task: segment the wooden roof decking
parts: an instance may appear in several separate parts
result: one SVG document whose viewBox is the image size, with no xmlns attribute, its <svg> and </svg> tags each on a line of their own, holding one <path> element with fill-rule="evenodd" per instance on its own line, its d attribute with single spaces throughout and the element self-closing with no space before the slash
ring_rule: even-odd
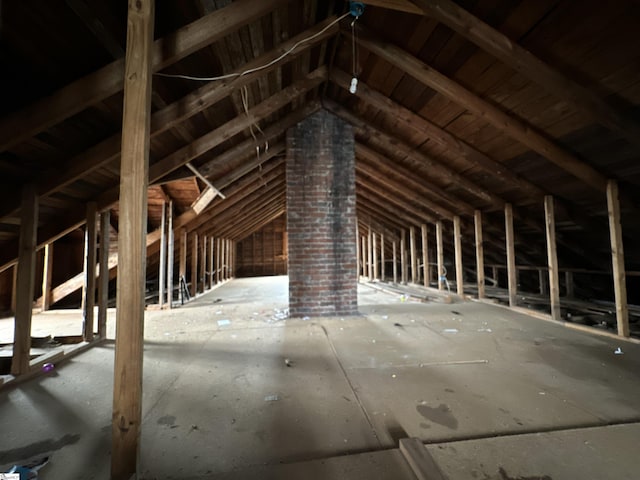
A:
<svg viewBox="0 0 640 480">
<path fill-rule="evenodd" d="M 208 82 L 154 75 L 149 204 L 149 232 L 158 227 L 163 200 L 172 199 L 177 215 L 186 213 L 205 185 L 183 166 L 190 162 L 228 197 L 214 199 L 204 212 L 184 224 L 187 230 L 241 240 L 285 212 L 284 146 L 286 129 L 324 106 L 354 125 L 356 134 L 358 213 L 361 223 L 393 234 L 411 225 L 462 216 L 465 245 L 473 245 L 473 210 L 484 211 L 486 254 L 498 260 L 504 255 L 504 203 L 514 204 L 518 259 L 524 263 L 544 264 L 543 195 L 555 195 L 561 264 L 610 270 L 604 182 L 609 178 L 618 179 L 624 196 L 623 232 L 631 239 L 640 229 L 636 214 L 640 203 L 640 129 L 637 112 L 640 104 L 640 47 L 634 38 L 640 19 L 640 5 L 632 0 L 605 2 L 566 0 L 403 0 L 369 2 L 356 26 L 358 92 L 348 93 L 353 67 L 351 16 L 330 24 L 349 9 L 347 2 L 264 0 L 183 0 L 157 2 L 155 70 L 163 74 L 211 77 L 269 66 L 243 76 Z M 117 224 L 119 134 L 122 112 L 122 61 L 125 46 L 126 4 L 67 0 L 55 8 L 45 0 L 2 2 L 0 41 L 3 101 L 0 105 L 0 175 L 4 182 L 0 205 L 0 266 L 7 267 L 17 259 L 20 187 L 34 181 L 40 193 L 39 245 L 82 225 L 86 201 L 96 201 L 99 208 L 113 207 Z M 630 242 L 625 245 L 628 267 L 640 269 L 640 249 Z M 314 37 L 278 62 L 273 62 L 296 43 Z"/>
</svg>

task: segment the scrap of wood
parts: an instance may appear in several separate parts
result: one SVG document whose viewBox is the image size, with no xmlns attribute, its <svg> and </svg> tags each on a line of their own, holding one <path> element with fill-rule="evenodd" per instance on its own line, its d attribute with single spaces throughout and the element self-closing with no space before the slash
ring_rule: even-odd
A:
<svg viewBox="0 0 640 480">
<path fill-rule="evenodd" d="M 405 459 L 412 469 L 418 480 L 447 480 L 443 474 L 423 443 L 417 438 L 405 438 L 399 440 L 399 448 Z"/>
</svg>

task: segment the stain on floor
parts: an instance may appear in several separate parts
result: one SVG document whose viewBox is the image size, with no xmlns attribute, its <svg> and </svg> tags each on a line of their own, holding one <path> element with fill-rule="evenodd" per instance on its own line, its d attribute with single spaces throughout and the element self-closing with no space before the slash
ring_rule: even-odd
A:
<svg viewBox="0 0 640 480">
<path fill-rule="evenodd" d="M 17 448 L 0 452 L 0 464 L 5 464 L 18 463 L 26 459 L 58 450 L 68 445 L 77 443 L 81 438 L 79 434 L 68 434 L 56 440 L 49 439 L 33 443 L 32 444 Z"/>
<path fill-rule="evenodd" d="M 441 404 L 437 407 L 429 407 L 428 405 L 422 404 L 417 405 L 416 409 L 421 416 L 430 421 L 454 430 L 458 429 L 458 420 L 451 412 L 450 408 L 445 404 Z"/>
</svg>

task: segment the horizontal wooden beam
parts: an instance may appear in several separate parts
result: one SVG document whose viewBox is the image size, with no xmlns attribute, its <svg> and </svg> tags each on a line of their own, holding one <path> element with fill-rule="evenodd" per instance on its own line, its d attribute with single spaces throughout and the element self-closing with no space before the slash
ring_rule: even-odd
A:
<svg viewBox="0 0 640 480">
<path fill-rule="evenodd" d="M 372 6 L 409 13 L 422 15 L 423 13 L 421 8 L 413 4 L 408 0 L 365 0 L 361 3 Z"/>
</svg>

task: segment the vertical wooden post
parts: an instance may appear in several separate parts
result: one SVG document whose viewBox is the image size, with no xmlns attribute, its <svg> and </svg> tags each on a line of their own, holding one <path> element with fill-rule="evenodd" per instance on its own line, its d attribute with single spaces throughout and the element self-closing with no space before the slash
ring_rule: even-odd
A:
<svg viewBox="0 0 640 480">
<path fill-rule="evenodd" d="M 430 271 L 428 255 L 428 229 L 427 224 L 422 224 L 421 227 L 422 256 L 423 266 L 422 273 L 423 271 L 423 281 L 424 287 L 429 287 L 430 275 Z"/>
<path fill-rule="evenodd" d="M 509 306 L 513 307 L 517 305 L 517 277 L 514 240 L 513 217 L 512 205 L 508 202 L 505 206 L 505 221 L 506 243 L 507 265 L 508 286 L 509 298 Z"/>
<path fill-rule="evenodd" d="M 499 287 L 499 272 L 498 267 L 494 266 L 490 268 L 492 268 L 492 278 L 494 279 L 496 288 L 497 287 Z"/>
<path fill-rule="evenodd" d="M 88 202 L 86 212 L 86 223 L 84 253 L 84 274 L 83 297 L 83 337 L 85 341 L 89 341 L 93 340 L 94 334 L 94 312 L 96 288 L 96 252 L 97 234 L 96 230 L 97 210 L 97 206 L 95 202 Z"/>
<path fill-rule="evenodd" d="M 544 197 L 545 225 L 547 249 L 547 255 L 549 278 L 551 315 L 554 320 L 561 320 L 560 298 L 559 289 L 559 278 L 557 254 L 555 227 L 554 200 L 552 196 L 548 195 Z"/>
<path fill-rule="evenodd" d="M 406 232 L 403 230 L 401 235 L 400 244 L 401 269 L 401 280 L 402 284 L 408 284 L 408 275 L 407 260 L 406 255 L 407 257 L 406 242 Z"/>
<path fill-rule="evenodd" d="M 478 299 L 485 298 L 485 283 L 484 260 L 483 232 L 482 225 L 482 212 L 479 210 L 475 210 L 474 215 L 475 236 L 476 258 L 477 287 L 478 293 Z"/>
<path fill-rule="evenodd" d="M 208 239 L 206 235 L 202 235 L 201 249 L 200 272 L 201 291 L 204 292 L 207 287 L 206 275 L 207 269 L 207 243 Z"/>
<path fill-rule="evenodd" d="M 573 272 L 569 271 L 565 271 L 565 277 L 566 295 L 569 299 L 574 297 L 574 281 Z"/>
<path fill-rule="evenodd" d="M 456 280 L 457 294 L 464 297 L 464 274 L 462 254 L 461 235 L 461 226 L 460 217 L 456 215 L 453 220 L 454 230 L 454 249 L 456 269 Z"/>
<path fill-rule="evenodd" d="M 367 258 L 366 239 L 364 235 L 361 238 L 362 261 L 362 277 L 367 277 Z"/>
<path fill-rule="evenodd" d="M 15 286 L 16 296 L 14 339 L 11 371 L 12 375 L 21 375 L 29 372 L 29 366 L 31 342 L 31 331 L 32 309 L 35 286 L 35 278 L 36 244 L 38 217 L 38 199 L 35 186 L 30 183 L 23 187 L 21 200 L 20 219 L 19 253 Z"/>
<path fill-rule="evenodd" d="M 415 227 L 411 225 L 410 230 L 410 250 L 411 272 L 411 277 L 412 283 L 417 284 L 419 281 L 418 260 L 417 255 L 416 234 Z"/>
<path fill-rule="evenodd" d="M 14 316 L 16 312 L 17 298 L 17 288 L 18 290 L 17 282 L 18 264 L 16 263 L 12 269 L 12 284 L 11 307 L 11 311 Z"/>
<path fill-rule="evenodd" d="M 209 273 L 210 271 L 209 278 L 209 289 L 212 289 L 214 285 L 215 263 L 214 248 L 215 250 L 215 242 L 213 237 L 209 237 Z M 275 251 L 274 253 L 274 259 L 275 257 Z M 275 274 L 275 268 L 274 271 Z M 275 246 L 275 241 L 274 244 Z"/>
<path fill-rule="evenodd" d="M 372 249 L 373 259 L 373 279 L 378 279 L 379 277 L 378 264 L 378 257 L 377 240 L 377 236 L 374 231 L 372 235 L 373 243 Z"/>
<path fill-rule="evenodd" d="M 222 253 L 221 244 L 221 240 L 218 236 L 218 238 L 216 238 L 216 283 L 220 283 L 222 281 L 221 270 L 221 263 Z"/>
<path fill-rule="evenodd" d="M 373 248 L 372 231 L 370 225 L 368 228 L 368 277 L 369 281 L 373 281 L 373 256 L 374 258 Z"/>
<path fill-rule="evenodd" d="M 538 269 L 539 281 L 539 292 L 542 296 L 543 295 L 547 294 L 548 290 L 548 276 L 546 271 L 542 269 Z"/>
<path fill-rule="evenodd" d="M 441 221 L 436 221 L 436 239 L 437 261 L 438 290 L 443 290 L 445 286 L 444 277 L 444 261 L 443 238 L 443 225 Z"/>
<path fill-rule="evenodd" d="M 227 266 L 228 257 L 227 244 L 226 239 L 223 238 L 221 241 L 222 255 L 222 264 L 221 268 L 222 272 L 222 276 L 223 280 L 227 280 L 228 269 Z"/>
<path fill-rule="evenodd" d="M 381 234 L 380 238 L 381 266 L 381 281 L 385 281 L 386 274 L 385 270 L 386 270 L 385 262 L 386 264 L 385 251 L 385 241 L 384 234 Z"/>
<path fill-rule="evenodd" d="M 393 268 L 393 280 L 394 284 L 398 284 L 398 278 L 397 257 L 397 242 L 393 239 L 392 246 Z"/>
<path fill-rule="evenodd" d="M 357 220 L 356 223 L 356 253 L 357 257 L 356 266 L 356 277 L 359 283 L 359 273 L 361 269 L 360 265 L 361 265 L 362 254 L 360 242 L 359 231 L 359 226 Z"/>
<path fill-rule="evenodd" d="M 168 237 L 167 260 L 167 295 L 166 302 L 169 309 L 172 309 L 173 301 L 173 293 L 174 285 L 173 287 L 174 267 L 175 245 L 173 226 L 173 202 L 169 200 L 167 219 L 168 224 L 167 227 Z"/>
<path fill-rule="evenodd" d="M 129 480 L 136 472 L 141 420 L 143 341 L 144 313 L 145 306 L 147 201 L 151 87 L 151 56 L 153 41 L 154 11 L 154 0 L 129 0 L 128 12 L 127 44 L 126 49 L 120 185 L 120 225 L 118 251 L 117 304 L 117 320 L 114 377 L 114 399 L 112 423 L 111 480 Z"/>
<path fill-rule="evenodd" d="M 186 288 L 186 277 L 187 255 L 187 233 L 186 229 L 182 229 L 180 235 L 180 248 L 179 271 L 179 296 L 181 304 L 185 302 L 184 288 Z"/>
<path fill-rule="evenodd" d="M 107 335 L 107 319 L 108 305 L 109 283 L 109 269 L 110 231 L 110 210 L 108 209 L 100 214 L 100 235 L 99 266 L 100 264 L 98 283 L 98 336 L 105 339 Z"/>
<path fill-rule="evenodd" d="M 42 297 L 42 311 L 49 311 L 51 304 L 51 297 L 52 275 L 54 246 L 53 242 L 46 244 L 44 253 L 43 272 Z"/>
<path fill-rule="evenodd" d="M 164 306 L 165 282 L 166 268 L 166 246 L 167 242 L 166 227 L 166 202 L 163 202 L 162 207 L 161 230 L 159 266 L 159 277 L 158 300 L 158 305 L 161 310 Z"/>
<path fill-rule="evenodd" d="M 617 329 L 618 335 L 626 337 L 630 336 L 626 282 L 626 275 L 624 254 L 621 221 L 618 186 L 616 181 L 609 180 L 607 186 L 607 199 L 611 246 L 615 300 L 616 306 Z"/>
<path fill-rule="evenodd" d="M 191 297 L 195 297 L 198 291 L 198 236 L 197 232 L 193 232 L 192 237 L 192 250 L 191 257 L 192 261 L 191 270 Z"/>
<path fill-rule="evenodd" d="M 230 278 L 234 278 L 235 272 L 235 260 L 236 254 L 235 249 L 236 245 L 234 240 L 233 239 L 229 239 L 229 249 L 231 253 L 230 266 Z"/>
</svg>

